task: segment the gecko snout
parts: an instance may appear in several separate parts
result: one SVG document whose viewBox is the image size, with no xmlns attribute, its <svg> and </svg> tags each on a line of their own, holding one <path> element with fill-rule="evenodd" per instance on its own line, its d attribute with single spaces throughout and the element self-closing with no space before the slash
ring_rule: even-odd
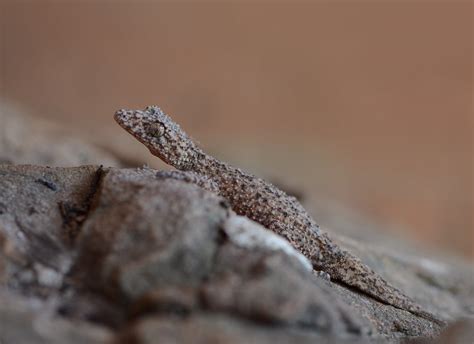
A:
<svg viewBox="0 0 474 344">
<path fill-rule="evenodd" d="M 133 111 L 130 111 L 123 109 L 116 111 L 114 115 L 114 118 L 117 123 L 124 128 L 129 128 L 133 126 Z"/>
<path fill-rule="evenodd" d="M 123 109 L 119 109 L 121 110 L 116 111 L 114 115 L 114 119 L 118 122 L 120 122 L 125 118 L 127 117 L 127 111 Z"/>
</svg>

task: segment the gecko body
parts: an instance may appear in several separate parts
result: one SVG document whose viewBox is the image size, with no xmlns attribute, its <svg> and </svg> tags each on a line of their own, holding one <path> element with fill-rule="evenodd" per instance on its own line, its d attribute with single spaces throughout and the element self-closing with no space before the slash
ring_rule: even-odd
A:
<svg viewBox="0 0 474 344">
<path fill-rule="evenodd" d="M 331 279 L 356 289 L 380 301 L 442 325 L 436 317 L 426 311 L 396 288 L 392 286 L 355 256 L 334 243 L 320 228 L 295 197 L 290 196 L 270 183 L 221 161 L 207 154 L 168 116 L 159 107 L 150 106 L 143 110 L 118 110 L 114 117 L 118 124 L 146 146 L 151 153 L 183 173 L 191 173 L 192 177 L 182 177 L 181 179 L 195 180 L 200 175 L 204 176 L 218 193 L 228 201 L 236 213 L 246 216 L 285 238 L 294 247 L 307 257 L 315 269 L 329 273 Z"/>
</svg>

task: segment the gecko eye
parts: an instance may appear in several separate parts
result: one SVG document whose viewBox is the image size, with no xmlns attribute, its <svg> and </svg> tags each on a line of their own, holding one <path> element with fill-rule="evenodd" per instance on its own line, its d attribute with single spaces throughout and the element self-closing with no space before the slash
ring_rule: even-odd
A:
<svg viewBox="0 0 474 344">
<path fill-rule="evenodd" d="M 148 134 L 154 137 L 159 137 L 163 135 L 165 131 L 165 129 L 163 125 L 159 123 L 153 123 L 148 125 L 144 128 L 147 133 Z"/>
</svg>

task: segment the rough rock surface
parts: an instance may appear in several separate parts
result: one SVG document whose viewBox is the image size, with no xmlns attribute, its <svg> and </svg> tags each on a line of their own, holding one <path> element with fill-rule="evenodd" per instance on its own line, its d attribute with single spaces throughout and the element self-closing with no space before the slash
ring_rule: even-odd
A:
<svg viewBox="0 0 474 344">
<path fill-rule="evenodd" d="M 151 169 L 122 169 L 91 166 L 60 168 L 5 164 L 0 166 L 0 343 L 218 343 L 280 343 L 414 341 L 432 340 L 443 330 L 433 323 L 379 302 L 320 277 L 310 269 L 305 259 L 270 232 L 250 220 L 235 215 L 223 199 L 195 185 L 164 177 Z M 400 251 L 394 252 L 334 235 L 334 239 L 356 254 L 378 272 L 430 311 L 453 323 L 462 318 L 474 316 L 473 268 L 461 262 L 433 260 Z M 466 325 L 449 327 L 449 338 L 466 338 Z M 463 332 L 457 337 L 452 335 L 453 328 Z"/>
<path fill-rule="evenodd" d="M 0 163 L 21 164 L 33 164 L 55 166 L 75 166 L 93 164 L 102 164 L 108 166 L 124 166 L 113 155 L 87 142 L 70 132 L 66 132 L 64 128 L 55 124 L 26 115 L 24 111 L 0 99 Z"/>
</svg>

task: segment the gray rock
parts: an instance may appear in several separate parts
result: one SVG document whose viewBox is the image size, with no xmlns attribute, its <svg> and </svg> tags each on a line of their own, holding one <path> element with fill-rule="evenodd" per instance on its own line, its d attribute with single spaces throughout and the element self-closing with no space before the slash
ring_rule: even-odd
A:
<svg viewBox="0 0 474 344">
<path fill-rule="evenodd" d="M 121 162 L 111 154 L 81 138 L 78 134 L 71 131 L 65 131 L 64 128 L 49 122 L 26 115 L 24 111 L 0 99 L 0 164 L 33 164 L 53 166 L 74 166 L 94 164 L 109 166 L 122 166 Z"/>
<path fill-rule="evenodd" d="M 379 244 L 375 246 L 368 243 L 360 242 L 336 235 L 332 235 L 342 246 L 353 252 L 367 264 L 380 274 L 392 284 L 397 287 L 429 311 L 448 321 L 453 321 L 461 315 L 474 317 L 474 266 L 458 259 L 444 257 L 440 254 L 436 257 L 431 257 L 422 253 L 417 254 L 403 247 L 399 247 L 395 250 L 387 245 Z"/>
<path fill-rule="evenodd" d="M 197 287 L 210 271 L 213 257 L 217 248 L 218 229 L 227 215 L 228 209 L 223 206 L 222 199 L 194 185 L 170 179 L 157 179 L 151 169 L 143 170 L 112 170 L 104 177 L 101 187 L 101 193 L 93 212 L 84 224 L 78 244 L 80 253 L 77 266 L 87 278 L 95 276 L 94 283 L 110 286 L 115 285 L 121 294 L 132 300 L 159 287 L 177 287 L 182 286 Z"/>
<path fill-rule="evenodd" d="M 375 332 L 368 319 L 358 319 L 347 304 L 338 300 L 337 295 L 332 289 L 330 283 L 313 275 L 302 268 L 299 263 L 282 253 L 269 251 L 249 251 L 230 244 L 222 246 L 216 259 L 216 266 L 213 274 L 203 288 L 203 301 L 207 309 L 233 314 L 262 323 L 273 324 L 285 327 L 303 329 L 311 329 L 317 333 L 332 334 L 341 337 L 349 337 L 355 334 L 362 336 Z"/>
<path fill-rule="evenodd" d="M 112 332 L 106 328 L 89 323 L 76 321 L 72 322 L 66 319 L 55 316 L 51 311 L 50 307 L 39 301 L 28 299 L 22 299 L 15 295 L 0 292 L 0 343 L 5 344 L 61 344 L 68 343 L 72 344 L 89 343 L 94 344 L 105 343 L 111 340 Z"/>
<path fill-rule="evenodd" d="M 44 296 L 60 287 L 64 276 L 72 264 L 74 251 L 71 249 L 79 228 L 87 213 L 96 190 L 100 172 L 99 168 L 91 166 L 76 168 L 54 168 L 31 166 L 0 165 L 0 237 L 0 253 L 3 257 L 3 279 L 8 287 L 30 293 L 38 293 Z"/>
<path fill-rule="evenodd" d="M 410 339 L 424 340 L 438 336 L 441 329 L 430 322 L 319 277 L 309 267 L 306 260 L 272 233 L 247 219 L 236 216 L 218 196 L 187 182 L 166 178 L 166 174 L 150 169 L 104 169 L 94 166 L 71 168 L 52 168 L 33 166 L 0 165 L 0 341 L 19 343 L 100 343 L 111 340 L 122 343 L 176 342 L 257 343 L 302 342 L 398 342 Z M 390 251 L 335 235 L 339 243 L 356 254 L 374 269 L 430 310 L 452 320 L 473 315 L 473 296 L 472 267 L 460 261 L 423 258 L 412 253 Z"/>
<path fill-rule="evenodd" d="M 443 344 L 447 343 L 452 344 L 472 344 L 474 337 L 474 319 L 463 319 L 458 321 L 457 321 L 447 327 L 439 337 L 435 339 L 431 338 L 419 338 L 407 339 L 402 342 L 405 344 Z"/>
<path fill-rule="evenodd" d="M 335 343 L 334 339 L 329 339 L 310 331 L 301 331 L 251 322 L 224 314 L 201 314 L 197 316 L 187 317 L 183 319 L 160 317 L 145 318 L 137 324 L 128 329 L 118 337 L 117 344 L 122 344 L 134 342 L 144 344 L 159 343 L 184 343 L 205 344 L 209 343 L 224 344 L 238 344 L 245 343 L 249 344 L 260 343 L 265 344 L 302 343 Z M 351 340 L 350 343 L 356 343 L 358 340 Z"/>
</svg>

